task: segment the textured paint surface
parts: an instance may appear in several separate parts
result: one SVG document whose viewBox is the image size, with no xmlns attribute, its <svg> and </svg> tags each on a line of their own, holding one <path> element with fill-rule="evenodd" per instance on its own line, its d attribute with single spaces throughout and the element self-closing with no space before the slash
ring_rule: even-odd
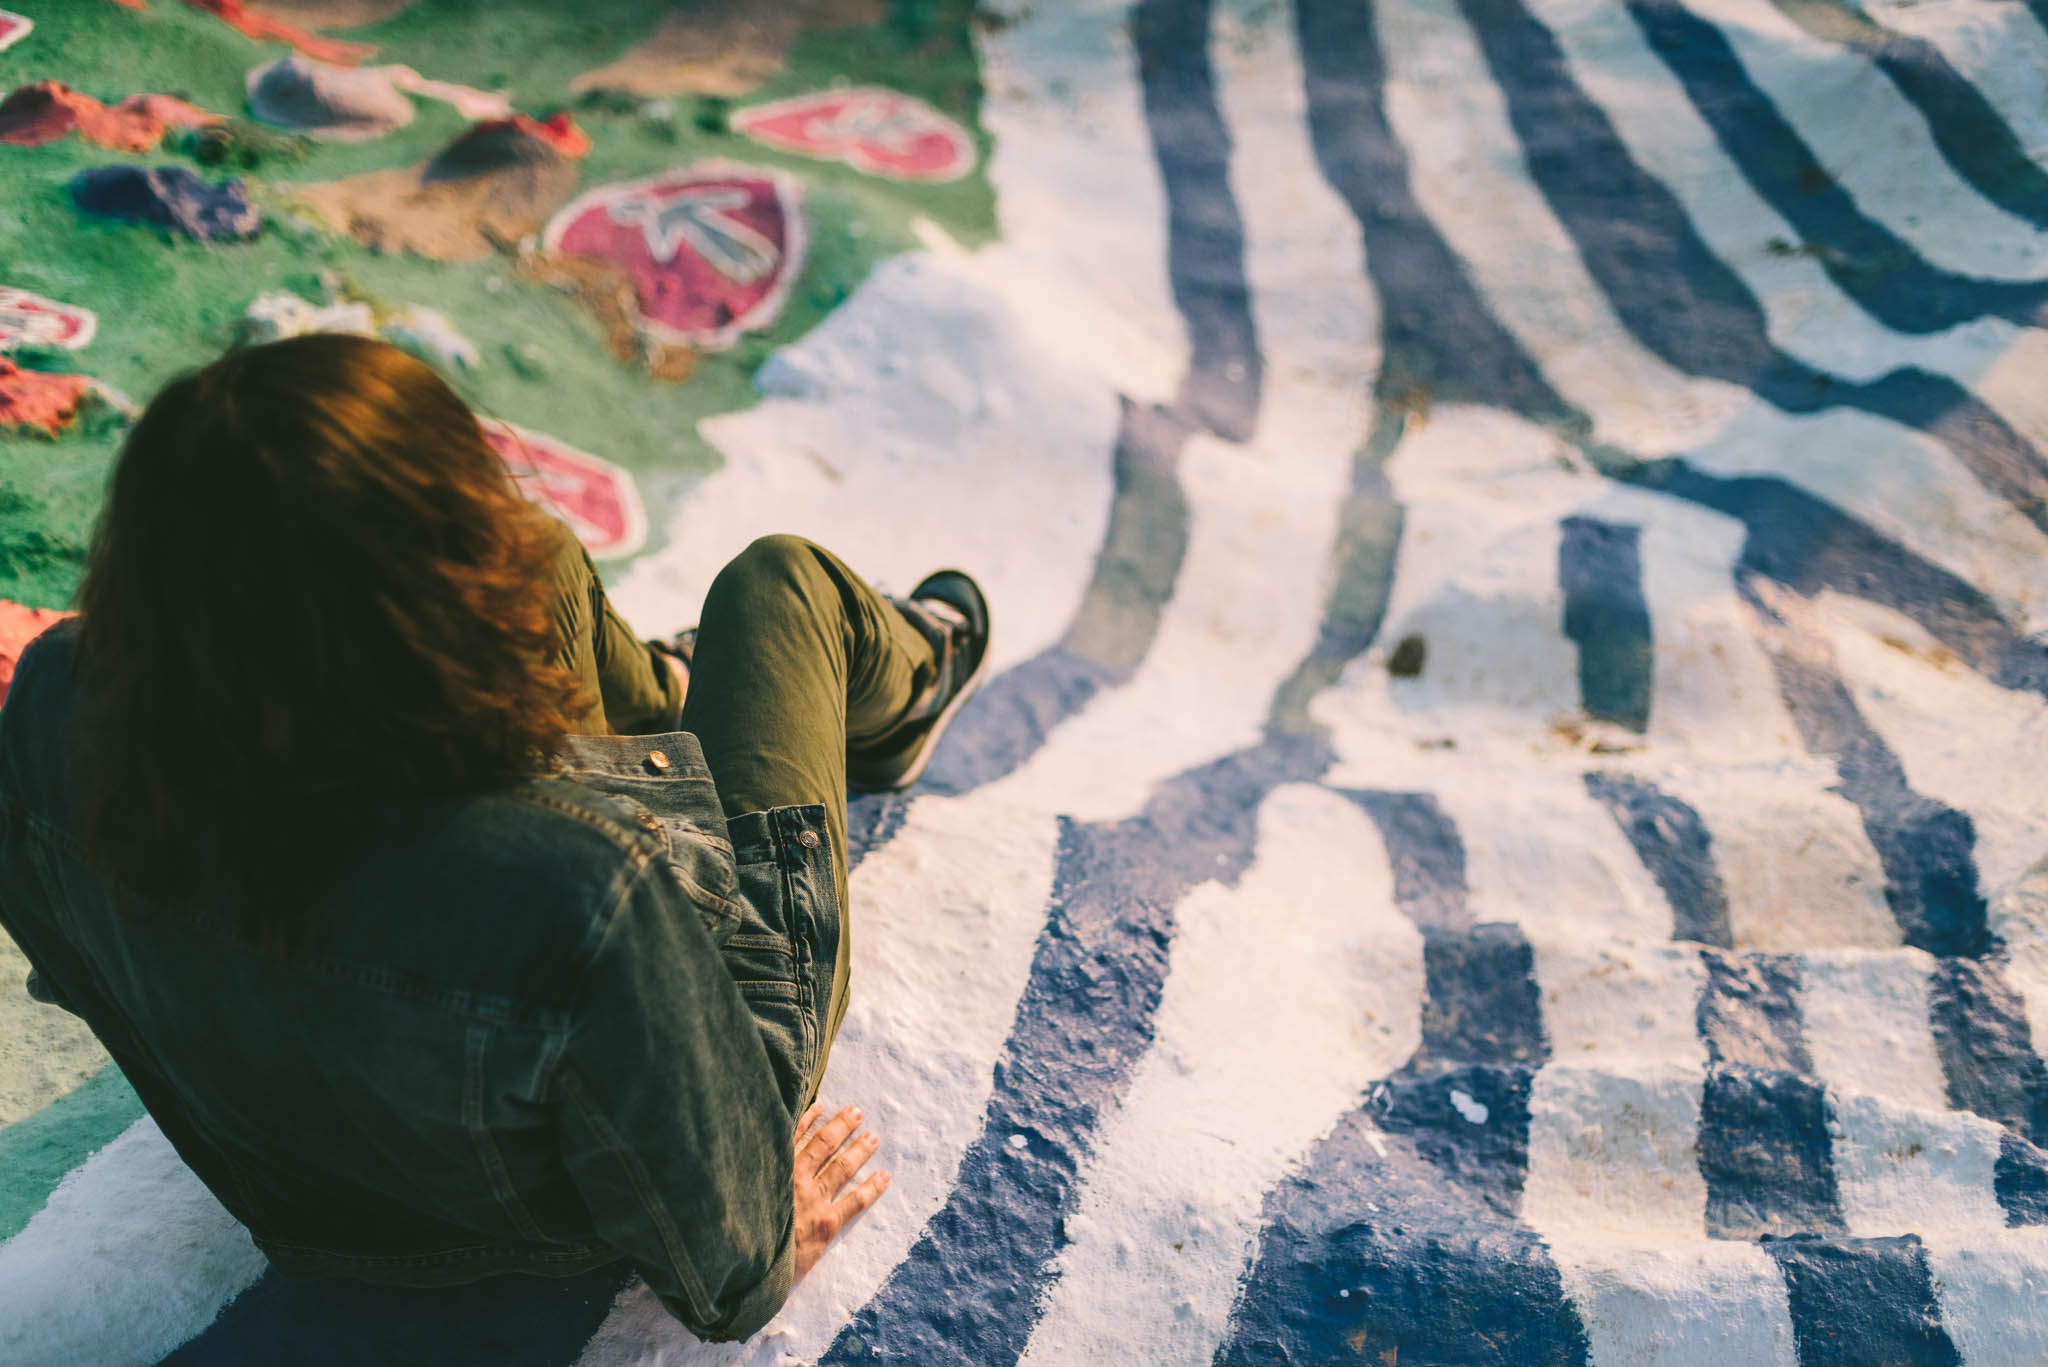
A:
<svg viewBox="0 0 2048 1367">
<path fill-rule="evenodd" d="M 118 227 L 81 241 L 169 255 L 177 291 L 241 253 L 255 276 L 311 252 L 437 308 L 480 346 L 466 394 L 607 461 L 645 495 L 613 596 L 650 635 L 685 626 L 720 563 L 761 532 L 809 534 L 896 589 L 941 562 L 973 569 L 996 606 L 995 671 L 916 790 L 850 805 L 855 985 L 825 1098 L 866 1108 L 897 1182 L 750 1345 L 698 1345 L 626 1270 L 430 1293 L 284 1282 L 185 1171 L 113 1073 L 74 1034 L 1 1054 L 0 1253 L 0 1359 L 127 1362 L 944 1363 L 1828 1364 L 2025 1364 L 2048 1354 L 2048 795 L 2048 80 L 2048 4 L 1796 0 L 1073 0 L 1059 5 L 896 6 L 876 29 L 799 39 L 762 101 L 903 89 L 947 119 L 950 185 L 883 180 L 830 160 L 873 109 L 783 155 L 688 101 L 579 105 L 581 193 L 720 158 L 758 161 L 798 184 L 809 249 L 773 323 L 667 388 L 609 359 L 581 314 L 492 261 L 424 263 L 266 233 L 215 252 Z M 483 90 L 529 36 L 513 102 L 529 114 L 650 26 L 630 5 L 593 0 L 586 15 L 523 15 L 486 42 L 422 5 L 366 29 L 381 55 Z M 81 250 L 78 266 L 28 261 L 5 281 L 100 315 L 78 365 L 157 381 L 118 349 L 157 356 L 102 283 L 135 266 Z M 160 4 L 145 17 L 208 108 L 232 108 L 245 69 L 282 53 Z M 108 438 L 82 429 L 57 447 L 0 446 L 0 526 L 47 531 L 32 495 Z M 326 179 L 409 164 L 454 135 L 453 113 L 424 103 L 404 130 L 311 154 Z M 105 72 L 51 72 L 94 92 L 183 87 L 107 45 Z M 57 143 L 5 151 L 58 202 L 79 153 Z M 69 585 L 62 549 L 6 533 L 17 580 Z M 12 85 L 38 42 L 90 32 L 59 12 L 0 58 Z"/>
</svg>

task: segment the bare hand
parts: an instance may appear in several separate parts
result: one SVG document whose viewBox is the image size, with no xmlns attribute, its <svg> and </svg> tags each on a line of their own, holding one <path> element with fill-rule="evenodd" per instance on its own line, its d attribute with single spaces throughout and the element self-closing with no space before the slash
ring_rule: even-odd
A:
<svg viewBox="0 0 2048 1367">
<path fill-rule="evenodd" d="M 820 1258 L 833 1239 L 862 1212 L 874 1204 L 888 1188 L 892 1176 L 885 1170 L 878 1170 L 841 1194 L 879 1147 L 879 1138 L 870 1132 L 851 1139 L 863 1116 L 855 1106 L 842 1110 L 806 1140 L 804 1135 L 822 1114 L 822 1105 L 814 1103 L 797 1124 L 794 1162 L 795 1220 L 794 1278 L 800 1280 Z"/>
</svg>

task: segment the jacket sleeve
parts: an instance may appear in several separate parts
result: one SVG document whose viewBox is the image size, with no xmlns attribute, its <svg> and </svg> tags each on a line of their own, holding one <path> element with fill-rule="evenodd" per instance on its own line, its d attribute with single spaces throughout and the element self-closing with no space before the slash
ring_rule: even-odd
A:
<svg viewBox="0 0 2048 1367">
<path fill-rule="evenodd" d="M 556 1071 L 562 1146 L 567 1166 L 602 1239 L 627 1256 L 670 1311 L 700 1337 L 713 1341 L 747 1338 L 763 1326 L 786 1299 L 793 1278 L 792 1126 L 754 1022 L 702 924 L 698 910 L 657 857 L 634 877 L 604 930 L 579 990 L 569 1037 Z"/>
</svg>

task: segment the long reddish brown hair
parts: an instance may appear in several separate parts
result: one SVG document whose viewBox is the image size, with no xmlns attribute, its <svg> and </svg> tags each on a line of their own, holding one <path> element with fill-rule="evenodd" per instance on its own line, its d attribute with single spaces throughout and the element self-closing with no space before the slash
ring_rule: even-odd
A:
<svg viewBox="0 0 2048 1367">
<path fill-rule="evenodd" d="M 359 848 L 373 816 L 412 796 L 488 790 L 537 771 L 588 703 L 571 674 L 546 662 L 557 651 L 545 573 L 556 538 L 482 437 L 470 408 L 425 364 L 379 341 L 320 334 L 238 351 L 164 388 L 132 431 L 116 463 L 80 593 L 86 735 L 94 753 L 84 811 L 89 856 L 127 909 L 137 894 L 157 909 L 230 909 L 239 927 L 272 952 L 287 953 L 306 911 Z"/>
</svg>

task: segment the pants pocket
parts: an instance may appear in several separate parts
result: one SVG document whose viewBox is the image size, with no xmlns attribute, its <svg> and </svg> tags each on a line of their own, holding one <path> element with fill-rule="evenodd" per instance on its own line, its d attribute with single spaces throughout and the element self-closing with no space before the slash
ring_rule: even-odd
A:
<svg viewBox="0 0 2048 1367">
<path fill-rule="evenodd" d="M 737 876 L 734 900 L 740 908 L 740 922 L 719 947 L 723 961 L 752 1014 L 770 1058 L 783 1099 L 794 1115 L 807 1106 L 815 1090 L 821 1049 L 821 1016 L 829 1006 L 839 922 L 824 807 L 815 804 L 768 809 L 728 820 Z"/>
</svg>

